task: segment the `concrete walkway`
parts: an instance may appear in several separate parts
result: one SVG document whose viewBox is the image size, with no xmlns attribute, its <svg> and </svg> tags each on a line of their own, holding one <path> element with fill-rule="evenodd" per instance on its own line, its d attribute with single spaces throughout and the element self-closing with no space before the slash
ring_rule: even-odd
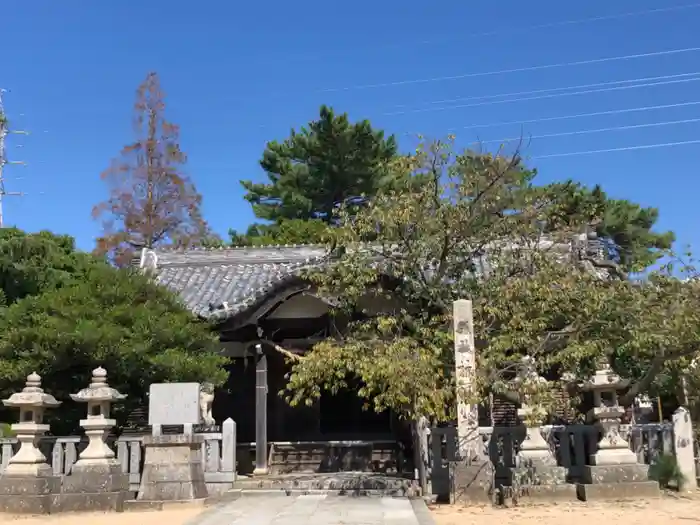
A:
<svg viewBox="0 0 700 525">
<path fill-rule="evenodd" d="M 422 500 L 410 500 L 403 498 L 386 498 L 335 496 L 330 495 L 268 496 L 261 495 L 244 497 L 212 508 L 188 523 L 188 525 L 417 525 L 434 525 L 429 511 Z"/>
</svg>

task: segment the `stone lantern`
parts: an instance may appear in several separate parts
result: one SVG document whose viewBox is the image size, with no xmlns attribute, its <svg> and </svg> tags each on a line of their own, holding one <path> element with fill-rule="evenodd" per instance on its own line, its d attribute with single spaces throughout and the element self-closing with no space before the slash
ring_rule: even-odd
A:
<svg viewBox="0 0 700 525">
<path fill-rule="evenodd" d="M 35 476 L 51 476 L 51 468 L 46 462 L 46 458 L 37 446 L 42 436 L 51 428 L 43 422 L 44 411 L 48 408 L 58 407 L 61 403 L 41 388 L 41 376 L 34 372 L 27 377 L 26 386 L 21 392 L 11 395 L 9 399 L 3 400 L 3 404 L 8 407 L 19 408 L 19 422 L 11 427 L 20 444 L 20 450 L 10 459 L 4 475 Z"/>
<path fill-rule="evenodd" d="M 603 435 L 598 444 L 598 449 L 589 459 L 589 464 L 583 468 L 583 483 L 577 484 L 577 493 L 582 500 L 601 499 L 618 499 L 648 497 L 657 497 L 659 493 L 659 486 L 657 482 L 648 480 L 648 466 L 638 463 L 636 455 L 631 450 L 627 441 L 620 434 L 621 419 L 625 412 L 625 408 L 619 405 L 618 392 L 627 387 L 629 382 L 621 378 L 612 370 L 607 359 L 589 380 L 581 385 L 582 390 L 592 392 L 594 404 L 588 415 L 590 420 L 597 422 L 602 427 Z"/>
<path fill-rule="evenodd" d="M 88 446 L 84 449 L 75 465 L 78 468 L 89 465 L 110 465 L 115 463 L 115 455 L 112 449 L 107 445 L 106 440 L 110 430 L 116 425 L 116 421 L 110 418 L 111 403 L 125 399 L 127 396 L 110 387 L 107 383 L 107 372 L 103 367 L 97 367 L 92 374 L 92 381 L 88 387 L 70 396 L 73 401 L 87 404 L 87 418 L 79 421 L 89 440 Z"/>
<path fill-rule="evenodd" d="M 88 387 L 70 396 L 74 401 L 87 404 L 87 416 L 79 421 L 89 441 L 87 446 L 82 452 L 68 475 L 63 477 L 60 494 L 54 496 L 52 502 L 52 512 L 77 511 L 122 511 L 129 494 L 129 481 L 128 474 L 124 473 L 115 458 L 115 454 L 106 443 L 106 437 L 117 421 L 110 419 L 111 404 L 127 397 L 107 385 L 107 372 L 100 366 L 92 372 L 92 380 Z"/>
<path fill-rule="evenodd" d="M 526 435 L 521 445 L 517 458 L 520 465 L 525 466 L 556 466 L 556 461 L 548 444 L 541 434 L 540 426 L 548 413 L 543 408 L 532 403 L 532 395 L 528 390 L 542 388 L 546 380 L 537 374 L 534 364 L 534 360 L 530 357 L 524 357 L 520 371 L 515 382 L 518 388 L 524 392 L 522 405 L 517 411 L 518 416 L 524 423 L 526 427 Z"/>
<path fill-rule="evenodd" d="M 637 463 L 637 456 L 630 450 L 628 441 L 620 435 L 621 418 L 625 415 L 625 408 L 619 405 L 618 398 L 618 392 L 628 386 L 629 382 L 620 378 L 611 368 L 608 362 L 604 362 L 589 381 L 584 383 L 583 390 L 592 392 L 594 405 L 588 414 L 589 420 L 599 423 L 603 431 L 603 436 L 598 445 L 598 450 L 590 459 L 591 465 L 608 465 L 631 464 Z"/>
<path fill-rule="evenodd" d="M 542 435 L 540 427 L 548 413 L 543 407 L 536 404 L 533 395 L 536 391 L 547 387 L 547 381 L 538 374 L 534 365 L 534 360 L 530 357 L 525 357 L 515 382 L 518 388 L 523 394 L 523 402 L 517 412 L 519 417 L 525 425 L 526 434 L 518 452 L 516 460 L 516 466 L 512 471 L 514 487 L 525 486 L 529 489 L 522 494 L 518 493 L 518 498 L 528 498 L 533 501 L 543 498 L 547 500 L 563 498 L 568 499 L 573 497 L 573 486 L 566 483 L 567 468 L 559 466 L 549 445 Z"/>
</svg>

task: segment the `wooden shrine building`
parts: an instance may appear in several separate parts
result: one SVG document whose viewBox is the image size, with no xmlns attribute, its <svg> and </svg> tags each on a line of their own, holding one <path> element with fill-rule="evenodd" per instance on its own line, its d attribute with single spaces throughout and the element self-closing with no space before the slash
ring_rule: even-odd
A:
<svg viewBox="0 0 700 525">
<path fill-rule="evenodd" d="M 213 409 L 214 418 L 219 422 L 231 416 L 236 423 L 240 465 L 244 472 L 255 467 L 258 471 L 321 470 L 352 470 L 397 468 L 402 449 L 411 444 L 409 431 L 389 412 L 378 413 L 363 409 L 363 401 L 350 390 L 331 395 L 325 392 L 314 406 L 291 407 L 279 393 L 286 384 L 285 375 L 290 369 L 283 354 L 273 348 L 272 343 L 292 352 L 305 352 L 331 333 L 330 304 L 314 294 L 310 285 L 299 278 L 301 270 L 326 265 L 329 261 L 327 248 L 320 246 L 253 247 L 252 248 L 196 249 L 183 251 L 143 250 L 139 267 L 154 274 L 157 282 L 176 292 L 195 315 L 215 323 L 220 334 L 222 353 L 231 359 L 228 383 L 216 393 Z M 246 442 L 252 458 L 246 462 Z M 335 449 L 335 460 L 330 450 Z"/>
<path fill-rule="evenodd" d="M 313 287 L 298 276 L 306 268 L 321 268 L 332 261 L 325 246 L 279 246 L 267 247 L 179 250 L 143 250 L 139 263 L 144 271 L 152 272 L 157 282 L 176 292 L 195 315 L 216 325 L 220 335 L 222 353 L 231 358 L 228 383 L 216 393 L 213 409 L 213 416 L 218 422 L 230 417 L 236 422 L 240 473 L 251 471 L 279 473 L 294 471 L 371 470 L 378 471 L 411 471 L 410 432 L 391 412 L 378 413 L 363 409 L 363 401 L 351 390 L 322 394 L 320 400 L 312 406 L 290 407 L 279 393 L 284 387 L 290 367 L 274 344 L 291 352 L 305 352 L 337 330 L 338 320 L 331 324 L 330 303 L 314 293 Z M 571 246 L 587 259 L 602 257 L 601 242 L 584 236 Z M 391 311 L 399 305 L 380 304 L 370 298 L 363 308 L 377 312 Z M 494 420 L 481 423 L 487 425 L 500 424 Z"/>
</svg>

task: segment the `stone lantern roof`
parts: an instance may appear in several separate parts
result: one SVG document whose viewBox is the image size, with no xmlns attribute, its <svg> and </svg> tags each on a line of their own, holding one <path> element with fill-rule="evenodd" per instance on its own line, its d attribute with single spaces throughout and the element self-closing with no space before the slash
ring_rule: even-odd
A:
<svg viewBox="0 0 700 525">
<path fill-rule="evenodd" d="M 116 401 L 124 399 L 128 396 L 121 393 L 107 384 L 107 373 L 104 368 L 100 367 L 93 370 L 92 381 L 88 387 L 81 390 L 76 394 L 70 394 L 71 399 L 77 402 L 97 402 Z"/>
<path fill-rule="evenodd" d="M 35 371 L 27 377 L 26 385 L 24 389 L 20 392 L 12 394 L 8 399 L 3 400 L 3 404 L 8 407 L 21 408 L 37 407 L 48 408 L 60 406 L 61 402 L 56 400 L 52 395 L 45 393 L 41 386 L 41 378 Z"/>
<path fill-rule="evenodd" d="M 597 369 L 594 375 L 588 380 L 582 383 L 581 388 L 587 391 L 603 391 L 618 390 L 626 388 L 630 382 L 628 379 L 622 379 L 619 375 L 614 372 L 608 363 L 605 363 Z"/>
</svg>

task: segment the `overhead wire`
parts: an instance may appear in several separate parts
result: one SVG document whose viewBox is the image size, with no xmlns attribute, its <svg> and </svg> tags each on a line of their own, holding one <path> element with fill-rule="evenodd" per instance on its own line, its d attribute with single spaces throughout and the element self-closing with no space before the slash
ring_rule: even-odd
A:
<svg viewBox="0 0 700 525">
<path fill-rule="evenodd" d="M 435 45 L 471 39 L 498 36 L 506 36 L 526 34 L 534 31 L 606 21 L 676 12 L 700 8 L 700 3 L 695 3 L 668 7 L 656 8 L 583 18 L 562 20 L 562 21 L 520 26 L 506 29 L 499 29 L 490 31 L 462 34 L 457 37 L 446 37 L 421 40 L 413 40 L 406 42 L 377 45 L 372 45 L 372 51 L 395 49 L 404 49 L 409 46 L 422 46 Z M 311 60 L 343 56 L 348 56 L 352 53 L 336 51 L 331 51 L 323 53 L 286 55 L 284 61 L 295 60 Z"/>
<path fill-rule="evenodd" d="M 700 3 L 693 3 L 684 5 L 650 9 L 635 11 L 577 19 L 571 19 L 562 21 L 531 25 L 522 27 L 468 34 L 465 38 L 477 38 L 510 34 L 519 34 L 536 30 L 546 29 L 574 25 L 641 16 L 653 14 L 660 14 L 670 12 L 674 12 L 691 9 L 700 8 Z M 418 44 L 428 45 L 445 42 L 451 42 L 457 40 L 455 37 L 448 39 L 434 39 L 415 42 Z"/>
<path fill-rule="evenodd" d="M 417 109 L 382 113 L 383 116 L 396 116 L 400 115 L 431 112 L 488 106 L 492 105 L 501 104 L 548 99 L 608 92 L 668 85 L 700 81 L 700 76 L 693 78 L 687 78 L 657 82 L 639 83 L 641 84 L 610 87 L 606 88 L 582 90 L 562 93 L 553 93 L 545 95 L 541 95 L 500 100 L 492 100 L 474 103 L 435 107 L 436 108 L 421 108 Z"/>
<path fill-rule="evenodd" d="M 571 114 L 567 115 L 510 121 L 493 122 L 481 124 L 470 125 L 457 128 L 449 128 L 448 131 L 453 131 L 490 128 L 496 127 L 518 125 L 539 123 L 582 118 L 612 115 L 668 109 L 695 106 L 700 105 L 700 101 L 690 101 L 684 102 L 656 105 L 598 111 L 594 112 Z"/>
<path fill-rule="evenodd" d="M 567 132 L 561 132 L 527 136 L 528 140 L 582 135 L 609 132 L 620 131 L 677 125 L 683 124 L 700 122 L 700 118 L 687 119 L 630 125 L 578 130 Z M 516 137 L 478 141 L 480 144 L 499 143 L 504 143 L 517 141 L 521 141 L 524 137 Z"/>
<path fill-rule="evenodd" d="M 558 87 L 505 93 L 489 95 L 483 95 L 439 100 L 426 102 L 425 104 L 445 104 L 478 100 L 490 100 L 504 97 L 530 95 L 552 92 L 558 92 L 570 90 L 583 89 L 647 82 L 691 77 L 700 75 L 700 70 L 695 72 L 665 75 L 650 77 L 640 77 L 632 79 L 609 81 Z M 409 106 L 403 104 L 394 106 L 397 108 L 405 108 Z"/>
<path fill-rule="evenodd" d="M 685 145 L 700 144 L 700 140 L 688 140 L 686 141 L 682 141 L 663 143 L 658 143 L 642 145 L 636 145 L 623 147 L 603 149 L 569 152 L 533 156 L 532 159 L 541 159 L 566 157 L 597 154 L 617 152 L 640 150 L 652 149 L 670 147 Z"/>
<path fill-rule="evenodd" d="M 325 93 L 372 89 L 438 82 L 507 74 L 542 70 L 604 63 L 673 55 L 696 52 L 700 51 L 700 47 L 690 47 L 686 48 L 642 53 L 592 59 L 538 65 L 481 72 L 464 73 L 464 74 L 397 81 L 381 83 L 358 85 L 318 90 L 314 93 Z"/>
</svg>

